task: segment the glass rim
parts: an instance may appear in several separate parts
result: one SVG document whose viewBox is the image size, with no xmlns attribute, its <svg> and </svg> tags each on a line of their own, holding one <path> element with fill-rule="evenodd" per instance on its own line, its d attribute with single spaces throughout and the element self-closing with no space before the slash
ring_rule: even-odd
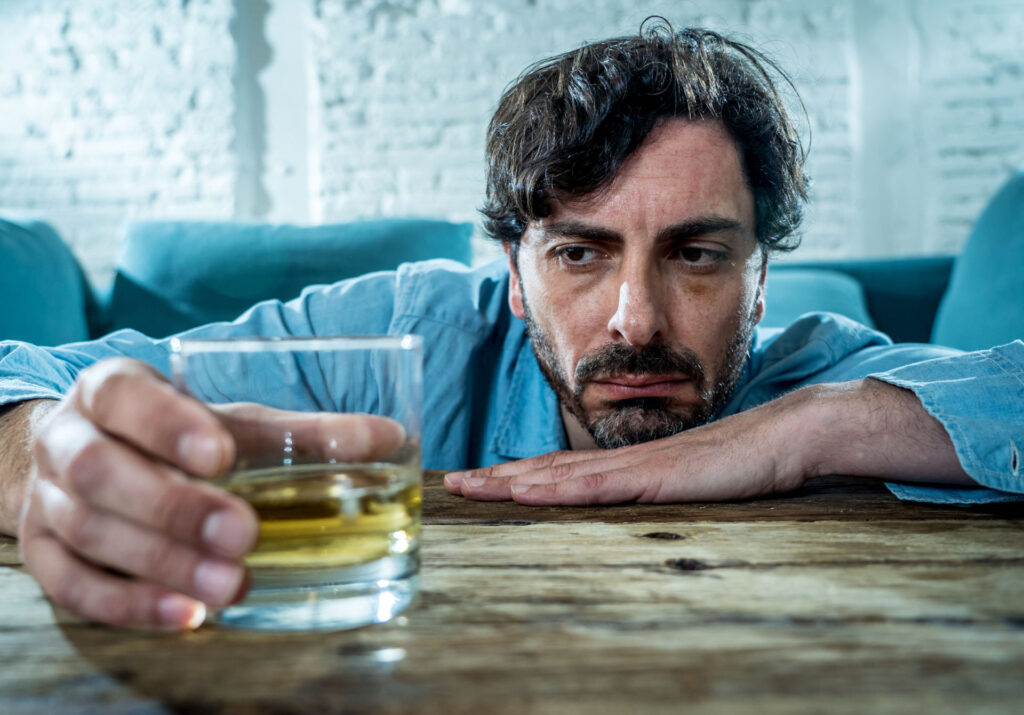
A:
<svg viewBox="0 0 1024 715">
<path fill-rule="evenodd" d="M 422 347 L 422 336 L 411 334 L 390 335 L 289 336 L 257 336 L 212 338 L 194 337 L 174 337 L 169 341 L 172 353 L 184 356 L 201 353 L 254 352 L 273 352 L 327 350 L 416 350 Z"/>
</svg>

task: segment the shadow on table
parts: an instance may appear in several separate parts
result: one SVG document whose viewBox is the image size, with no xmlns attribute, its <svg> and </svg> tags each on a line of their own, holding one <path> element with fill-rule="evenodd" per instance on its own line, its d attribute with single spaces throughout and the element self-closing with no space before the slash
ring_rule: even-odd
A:
<svg viewBox="0 0 1024 715">
<path fill-rule="evenodd" d="M 121 630 L 75 620 L 58 613 L 59 628 L 70 645 L 96 670 L 91 673 L 69 673 L 67 688 L 62 687 L 62 702 L 88 703 L 135 712 L 150 710 L 194 713 L 230 711 L 298 712 L 375 709 L 386 703 L 416 702 L 419 689 L 395 676 L 407 654 L 400 644 L 406 620 L 400 617 L 390 624 L 345 632 L 323 633 L 264 633 L 205 626 L 193 633 L 175 634 L 145 633 Z"/>
</svg>

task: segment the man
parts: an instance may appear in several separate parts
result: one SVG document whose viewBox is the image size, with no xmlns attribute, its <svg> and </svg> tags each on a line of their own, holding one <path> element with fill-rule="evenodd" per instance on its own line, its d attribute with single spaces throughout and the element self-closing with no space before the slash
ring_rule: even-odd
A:
<svg viewBox="0 0 1024 715">
<path fill-rule="evenodd" d="M 503 97 L 488 132 L 487 229 L 505 246 L 509 263 L 471 270 L 433 261 L 309 290 L 289 304 L 262 303 L 232 323 L 198 328 L 196 335 L 290 335 L 416 332 L 426 339 L 424 461 L 427 468 L 478 469 L 447 474 L 447 489 L 475 499 L 513 499 L 526 504 L 735 499 L 789 490 L 822 473 L 863 474 L 930 487 L 891 486 L 902 497 L 960 501 L 1003 499 L 1022 489 L 1010 456 L 1021 427 L 1024 343 L 966 355 L 933 346 L 893 346 L 886 337 L 835 315 L 811 315 L 778 334 L 754 330 L 764 310 L 764 279 L 769 251 L 792 248 L 804 196 L 801 147 L 771 78 L 772 64 L 751 49 L 704 30 L 655 31 L 587 46 L 532 68 Z M 197 479 L 228 470 L 236 453 L 229 423 L 167 384 L 168 344 L 125 331 L 100 341 L 51 350 L 13 343 L 0 347 L 0 397 L 8 404 L 0 425 L 1 527 L 18 535 L 26 566 L 54 601 L 92 618 L 119 625 L 193 627 L 203 620 L 204 604 L 225 605 L 245 591 L 242 557 L 256 541 L 256 521 L 247 506 Z M 373 426 L 353 417 L 354 434 L 373 442 Z M 979 390 L 989 396 L 983 412 L 974 403 Z"/>
</svg>

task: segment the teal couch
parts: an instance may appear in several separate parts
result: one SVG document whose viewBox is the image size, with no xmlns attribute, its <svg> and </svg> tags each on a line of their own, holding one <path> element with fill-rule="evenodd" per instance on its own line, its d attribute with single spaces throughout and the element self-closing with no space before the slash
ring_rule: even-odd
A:
<svg viewBox="0 0 1024 715">
<path fill-rule="evenodd" d="M 928 342 L 968 350 L 981 349 L 1024 338 L 1024 170 L 1012 175 L 991 200 L 975 223 L 959 255 L 892 259 L 825 261 L 810 263 L 781 262 L 771 266 L 766 284 L 766 314 L 761 324 L 782 327 L 810 308 L 840 313 L 882 330 L 898 342 Z"/>
<path fill-rule="evenodd" d="M 211 321 L 232 320 L 261 299 L 293 299 L 308 285 L 332 282 L 374 271 L 390 269 L 403 262 L 440 257 L 470 263 L 472 224 L 423 219 L 387 219 L 317 226 L 300 226 L 237 222 L 147 221 L 128 225 L 123 253 L 110 286 L 93 287 L 83 274 L 76 259 L 51 226 L 38 219 L 0 213 L 0 297 L 5 308 L 0 315 L 0 339 L 18 339 L 42 345 L 54 345 L 97 337 L 120 328 L 133 328 L 160 338 Z"/>
<path fill-rule="evenodd" d="M 390 219 L 311 227 L 235 222 L 138 222 L 128 227 L 123 256 L 111 286 L 96 292 L 57 233 L 42 220 L 0 213 L 0 339 L 19 339 L 48 346 L 97 336 L 127 326 L 160 337 L 209 321 L 233 319 L 254 302 L 268 298 L 289 299 L 311 284 L 329 282 L 415 260 L 442 256 L 469 264 L 471 225 L 418 219 Z M 839 313 L 882 330 L 899 342 L 929 342 L 973 350 L 1024 338 L 1024 171 L 1012 176 L 977 220 L 960 256 L 803 262 L 773 261 L 766 285 L 767 310 L 762 325 L 785 326 L 805 312 L 823 310 Z"/>
</svg>

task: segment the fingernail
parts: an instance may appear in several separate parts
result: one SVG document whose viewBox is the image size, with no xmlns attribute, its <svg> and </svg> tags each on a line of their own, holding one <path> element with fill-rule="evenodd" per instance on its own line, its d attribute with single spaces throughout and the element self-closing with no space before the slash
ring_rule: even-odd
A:
<svg viewBox="0 0 1024 715">
<path fill-rule="evenodd" d="M 220 470 L 223 458 L 221 441 L 207 435 L 188 433 L 179 438 L 177 451 L 179 460 L 191 470 L 201 474 L 213 474 Z"/>
<path fill-rule="evenodd" d="M 244 574 L 243 570 L 237 565 L 218 560 L 208 559 L 201 562 L 194 572 L 194 581 L 196 590 L 204 602 L 216 604 L 227 604 L 232 600 L 238 591 Z"/>
<path fill-rule="evenodd" d="M 482 477 L 468 477 L 463 480 L 464 484 L 471 487 L 478 487 L 483 485 L 486 481 L 486 479 Z"/>
<path fill-rule="evenodd" d="M 465 474 L 461 472 L 450 472 L 444 476 L 444 482 L 446 486 L 457 487 L 462 483 Z"/>
<path fill-rule="evenodd" d="M 171 627 L 193 630 L 197 628 L 206 620 L 206 608 L 204 604 L 195 600 L 179 594 L 169 594 L 164 596 L 158 601 L 157 608 L 158 616 L 162 624 Z"/>
<path fill-rule="evenodd" d="M 514 484 L 510 486 L 510 491 L 514 494 L 523 494 L 527 492 L 532 489 L 536 485 L 530 484 Z"/>
<path fill-rule="evenodd" d="M 208 515 L 203 525 L 202 532 L 202 539 L 207 547 L 223 555 L 231 557 L 238 557 L 247 552 L 251 546 L 252 538 L 249 526 L 243 516 L 233 511 L 225 510 L 217 510 Z"/>
</svg>

